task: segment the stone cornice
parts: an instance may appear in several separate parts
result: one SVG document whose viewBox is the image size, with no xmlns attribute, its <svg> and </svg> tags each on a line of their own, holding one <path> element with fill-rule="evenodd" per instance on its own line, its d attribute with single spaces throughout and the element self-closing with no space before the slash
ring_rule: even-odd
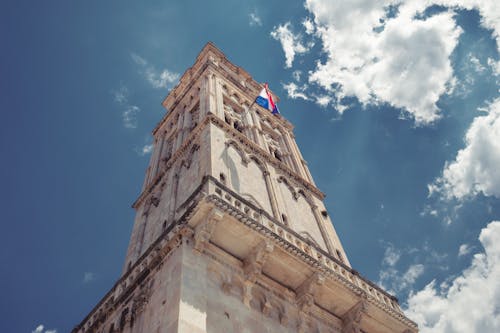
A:
<svg viewBox="0 0 500 333">
<path fill-rule="evenodd" d="M 409 327 L 416 329 L 417 325 L 409 319 L 397 308 L 396 309 L 388 305 L 391 301 L 397 303 L 397 298 L 391 295 L 370 281 L 364 278 L 356 271 L 348 267 L 321 249 L 309 244 L 316 252 L 321 254 L 321 259 L 315 258 L 298 247 L 269 228 L 264 227 L 262 223 L 242 212 L 223 199 L 221 195 L 210 195 L 205 199 L 212 202 L 218 207 L 246 225 L 262 234 L 273 239 L 277 245 L 287 252 L 295 256 L 312 267 L 313 269 L 321 271 L 324 276 L 336 281 L 352 292 L 357 295 L 364 295 L 369 303 L 382 310 L 398 321 Z M 274 225 L 279 225 L 279 228 L 285 230 L 288 234 L 292 234 L 296 239 L 300 239 L 303 243 L 307 243 L 306 239 L 280 223 L 273 221 Z M 249 206 L 254 205 L 233 192 L 237 199 Z M 213 178 L 211 181 L 218 183 L 218 187 L 226 187 Z M 326 261 L 332 262 L 333 266 L 326 265 Z M 380 301 L 380 297 L 387 298 L 385 302 Z M 255 211 L 260 209 L 254 206 Z"/>
<path fill-rule="evenodd" d="M 287 253 L 310 266 L 313 271 L 319 272 L 326 279 L 330 279 L 337 282 L 355 295 L 360 295 L 377 308 L 383 311 L 407 327 L 416 330 L 416 324 L 405 316 L 398 307 L 390 306 L 391 302 L 397 303 L 397 299 L 380 288 L 370 281 L 362 277 L 359 273 L 345 265 L 321 249 L 309 243 L 302 236 L 275 220 L 265 212 L 231 190 L 211 176 L 205 176 L 201 184 L 185 202 L 180 205 L 178 212 L 184 213 L 175 222 L 170 225 L 118 281 L 80 324 L 72 332 L 78 332 L 82 328 L 87 328 L 102 321 L 100 318 L 113 309 L 137 288 L 139 280 L 144 279 L 149 272 L 154 270 L 170 252 L 179 245 L 181 238 L 194 233 L 182 230 L 187 228 L 187 223 L 193 216 L 202 202 L 211 204 L 268 239 Z M 298 240 L 309 247 L 308 253 L 297 245 Z M 210 184 L 215 185 L 214 194 L 209 193 L 207 188 Z M 242 208 L 241 204 L 251 209 L 247 211 Z M 280 235 L 278 230 L 283 230 L 285 234 Z M 262 218 L 269 222 L 267 226 Z M 292 239 L 288 239 L 291 235 Z"/>
</svg>

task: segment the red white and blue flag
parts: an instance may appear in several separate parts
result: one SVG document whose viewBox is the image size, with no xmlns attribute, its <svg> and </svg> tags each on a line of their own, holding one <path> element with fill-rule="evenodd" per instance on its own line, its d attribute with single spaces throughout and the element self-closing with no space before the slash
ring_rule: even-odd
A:
<svg viewBox="0 0 500 333">
<path fill-rule="evenodd" d="M 265 83 L 264 87 L 255 101 L 256 103 L 264 108 L 265 108 L 272 112 L 272 114 L 279 114 L 279 111 L 277 106 L 274 102 L 271 94 L 269 91 L 268 85 L 269 84 Z"/>
</svg>

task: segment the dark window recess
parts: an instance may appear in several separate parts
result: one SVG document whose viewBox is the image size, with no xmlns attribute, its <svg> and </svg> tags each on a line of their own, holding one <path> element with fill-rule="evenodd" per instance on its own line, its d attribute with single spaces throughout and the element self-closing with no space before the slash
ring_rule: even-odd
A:
<svg viewBox="0 0 500 333">
<path fill-rule="evenodd" d="M 130 309 L 126 308 L 122 311 L 120 319 L 120 330 L 123 330 L 125 326 L 126 321 L 126 317 L 129 311 L 129 310 Z"/>
<path fill-rule="evenodd" d="M 236 121 L 233 126 L 237 131 L 242 132 L 243 132 L 243 128 L 241 124 L 239 123 L 241 122 Z"/>
<path fill-rule="evenodd" d="M 321 215 L 325 218 L 329 217 L 328 216 L 328 214 L 326 210 L 322 210 L 324 211 L 321 211 Z"/>
<path fill-rule="evenodd" d="M 273 152 L 275 153 L 274 154 L 275 158 L 279 160 L 280 161 L 282 161 L 282 157 L 280 152 L 277 150 Z"/>
<path fill-rule="evenodd" d="M 220 173 L 219 177 L 221 182 L 224 184 L 226 184 L 226 175 L 225 177 L 224 173 Z"/>
<path fill-rule="evenodd" d="M 337 256 L 342 263 L 344 263 L 344 260 L 341 253 L 337 248 L 336 251 Z"/>
<path fill-rule="evenodd" d="M 167 225 L 166 219 L 163 223 L 162 228 L 165 229 L 166 227 L 166 223 Z"/>
<path fill-rule="evenodd" d="M 288 223 L 287 216 L 285 214 L 281 214 L 283 223 L 286 225 L 288 225 Z"/>
</svg>

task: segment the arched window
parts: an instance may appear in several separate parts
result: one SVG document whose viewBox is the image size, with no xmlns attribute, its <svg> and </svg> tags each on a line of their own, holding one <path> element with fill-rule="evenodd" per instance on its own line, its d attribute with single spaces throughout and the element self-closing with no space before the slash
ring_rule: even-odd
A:
<svg viewBox="0 0 500 333">
<path fill-rule="evenodd" d="M 278 152 L 280 151 L 276 149 L 274 152 L 274 157 L 280 161 L 284 161 L 282 159 L 282 156 L 280 152 Z"/>
<path fill-rule="evenodd" d="M 234 128 L 235 129 L 241 133 L 243 132 L 243 128 L 239 121 L 235 121 L 233 126 Z"/>
</svg>

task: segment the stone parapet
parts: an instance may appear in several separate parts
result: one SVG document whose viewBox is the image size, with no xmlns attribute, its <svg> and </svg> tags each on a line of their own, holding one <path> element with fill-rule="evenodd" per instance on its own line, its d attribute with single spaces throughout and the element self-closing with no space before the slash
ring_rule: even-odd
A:
<svg viewBox="0 0 500 333">
<path fill-rule="evenodd" d="M 192 238 L 195 244 L 193 249 L 202 255 L 214 256 L 214 253 L 225 253 L 221 258 L 231 257 L 232 262 L 241 262 L 236 267 L 245 275 L 244 265 L 252 260 L 249 256 L 260 246 L 267 249 L 265 260 L 258 259 L 260 277 L 253 277 L 250 282 L 259 284 L 262 279 L 269 280 L 278 285 L 283 298 L 296 297 L 297 307 L 301 301 L 296 295 L 301 294 L 300 299 L 308 301 L 309 307 L 314 306 L 307 313 L 322 311 L 335 318 L 343 318 L 349 310 L 359 302 L 364 302 L 363 317 L 359 324 L 381 332 L 417 332 L 416 324 L 404 316 L 395 297 L 389 294 L 303 237 L 276 220 L 266 212 L 240 196 L 211 176 L 206 176 L 196 190 L 178 209 L 179 217 L 122 277 L 82 322 L 74 329 L 73 333 L 92 332 L 96 327 L 100 327 L 121 304 L 137 293 L 141 284 L 153 270 L 165 260 L 173 250 L 181 244 L 183 238 Z M 308 296 L 304 283 L 314 275 L 321 276 L 322 282 L 317 285 L 313 296 Z M 218 210 L 217 223 L 211 224 L 208 229 L 201 226 L 207 218 L 212 219 L 214 209 Z M 392 328 L 387 331 L 379 330 L 382 322 Z M 273 243 L 274 247 L 263 245 L 263 241 Z M 242 301 L 250 304 L 250 300 L 245 300 L 242 294 Z"/>
</svg>

